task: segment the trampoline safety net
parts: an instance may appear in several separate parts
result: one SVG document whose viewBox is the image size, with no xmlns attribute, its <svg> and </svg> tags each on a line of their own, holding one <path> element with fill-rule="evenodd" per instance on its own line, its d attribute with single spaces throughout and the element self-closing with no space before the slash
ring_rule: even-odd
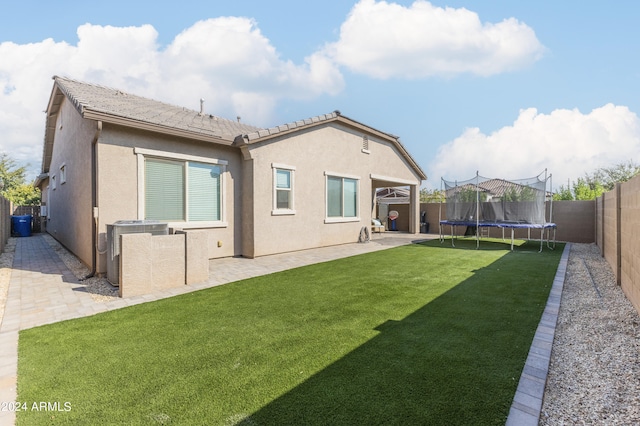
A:
<svg viewBox="0 0 640 426">
<path fill-rule="evenodd" d="M 483 177 L 479 175 L 471 179 L 463 181 L 449 181 L 442 179 L 443 188 L 446 199 L 446 216 L 448 221 L 459 222 L 485 222 L 509 224 L 545 224 L 545 204 L 547 192 L 547 177 L 540 178 L 542 174 L 535 177 L 526 179 L 510 180 Z"/>
</svg>

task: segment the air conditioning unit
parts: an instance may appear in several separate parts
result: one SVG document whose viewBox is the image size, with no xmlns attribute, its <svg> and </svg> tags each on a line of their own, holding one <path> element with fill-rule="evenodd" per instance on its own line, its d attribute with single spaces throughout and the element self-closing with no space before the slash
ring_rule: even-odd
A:
<svg viewBox="0 0 640 426">
<path fill-rule="evenodd" d="M 119 271 L 120 249 L 120 235 L 124 234 L 141 233 L 150 233 L 153 235 L 169 235 L 169 230 L 168 223 L 151 220 L 123 220 L 112 223 L 112 225 L 107 225 L 107 242 L 108 246 L 107 257 L 107 278 L 110 283 L 119 287 Z"/>
</svg>

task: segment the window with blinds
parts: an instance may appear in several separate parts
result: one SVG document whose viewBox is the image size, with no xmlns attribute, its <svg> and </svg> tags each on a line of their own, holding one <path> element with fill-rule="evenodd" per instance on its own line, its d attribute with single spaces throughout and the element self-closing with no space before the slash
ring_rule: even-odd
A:
<svg viewBox="0 0 640 426">
<path fill-rule="evenodd" d="M 335 176 L 327 176 L 327 217 L 332 218 L 356 218 L 358 215 L 358 179 Z"/>
<path fill-rule="evenodd" d="M 221 169 L 219 165 L 185 161 L 178 161 L 155 158 L 145 158 L 145 219 L 172 221 L 221 221 Z"/>
</svg>

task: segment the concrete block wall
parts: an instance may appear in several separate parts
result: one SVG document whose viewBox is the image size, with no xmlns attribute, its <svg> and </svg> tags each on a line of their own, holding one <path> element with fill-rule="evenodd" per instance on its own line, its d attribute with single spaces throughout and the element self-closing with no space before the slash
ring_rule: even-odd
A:
<svg viewBox="0 0 640 426">
<path fill-rule="evenodd" d="M 0 253 L 4 251 L 5 246 L 11 233 L 11 203 L 5 198 L 0 196 Z"/>
<path fill-rule="evenodd" d="M 614 190 L 607 192 L 597 199 L 597 208 L 596 215 L 597 221 L 596 230 L 603 235 L 597 239 L 597 243 L 604 257 L 612 268 L 618 283 L 639 314 L 640 312 L 640 175 L 624 183 L 617 184 Z"/>
<path fill-rule="evenodd" d="M 121 235 L 120 250 L 119 293 L 120 297 L 132 297 L 151 293 L 155 291 L 173 288 L 208 280 L 208 239 L 206 233 L 199 230 L 171 235 L 153 235 L 145 233 Z"/>
<path fill-rule="evenodd" d="M 402 232 L 409 232 L 410 222 L 410 204 L 389 204 L 389 211 L 393 210 L 397 211 L 399 215 L 396 221 L 396 230 Z M 388 220 L 384 223 L 386 231 L 390 229 L 390 223 Z M 375 216 L 382 220 L 385 218 L 380 218 L 377 211 Z"/>
<path fill-rule="evenodd" d="M 595 242 L 598 247 L 602 248 L 604 239 L 603 218 L 603 212 L 604 202 L 603 197 L 599 197 L 596 199 L 595 214 L 595 220 L 596 224 L 595 229 Z"/>
<path fill-rule="evenodd" d="M 603 194 L 603 211 L 602 213 L 603 221 L 602 225 L 603 229 L 603 245 L 601 249 L 603 256 L 611 266 L 618 283 L 620 282 L 619 265 L 619 225 L 618 221 L 619 201 L 619 189 L 614 190 Z"/>
<path fill-rule="evenodd" d="M 200 231 L 190 231 L 186 232 L 182 231 L 185 236 L 185 244 L 186 284 L 193 284 L 209 280 L 209 263 L 207 254 L 208 240 L 208 236 L 206 232 Z"/>
<path fill-rule="evenodd" d="M 593 243 L 595 239 L 595 201 L 553 201 L 553 222 L 557 224 L 556 237 L 557 241 L 584 243 Z M 446 208 L 444 204 L 440 213 L 440 203 L 421 203 L 421 211 L 427 212 L 427 221 L 430 225 L 430 233 L 439 233 L 439 219 L 446 220 Z M 517 239 L 540 239 L 540 230 L 516 229 L 513 236 Z M 503 234 L 502 228 L 488 228 L 490 238 L 502 238 Z M 466 227 L 456 227 L 455 234 L 459 237 L 465 233 Z M 511 229 L 505 229 L 504 238 L 511 239 Z M 550 214 L 551 205 L 548 201 L 546 205 L 547 219 Z M 445 235 L 451 235 L 451 229 L 447 225 L 443 231 Z"/>
<path fill-rule="evenodd" d="M 552 206 L 553 210 L 552 215 L 552 221 L 557 224 L 556 240 L 560 241 L 580 243 L 594 243 L 596 238 L 595 231 L 595 211 L 596 203 L 594 199 L 588 201 L 554 201 Z M 551 204 L 547 202 L 547 217 L 549 217 Z"/>
<path fill-rule="evenodd" d="M 624 292 L 635 308 L 640 314 L 640 179 L 634 179 L 620 186 L 620 233 L 619 237 L 620 241 L 620 283 Z"/>
</svg>

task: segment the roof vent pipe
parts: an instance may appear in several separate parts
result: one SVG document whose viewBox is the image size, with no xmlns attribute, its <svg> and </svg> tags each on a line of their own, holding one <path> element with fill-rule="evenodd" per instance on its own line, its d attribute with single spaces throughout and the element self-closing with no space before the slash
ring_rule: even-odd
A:
<svg viewBox="0 0 640 426">
<path fill-rule="evenodd" d="M 204 103 L 205 99 L 203 98 L 201 98 L 200 101 L 200 113 L 199 113 L 200 115 L 204 115 Z"/>
<path fill-rule="evenodd" d="M 239 124 L 241 120 L 241 116 L 237 116 L 236 119 L 237 117 L 237 121 Z"/>
</svg>

